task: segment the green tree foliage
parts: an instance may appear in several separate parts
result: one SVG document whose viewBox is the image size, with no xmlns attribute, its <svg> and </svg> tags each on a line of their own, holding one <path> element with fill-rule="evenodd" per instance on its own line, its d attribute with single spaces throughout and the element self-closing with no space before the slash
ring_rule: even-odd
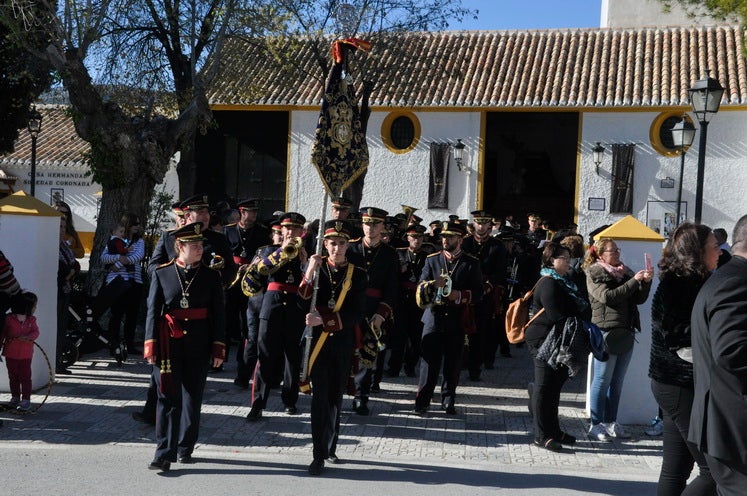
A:
<svg viewBox="0 0 747 496">
<path fill-rule="evenodd" d="M 52 69 L 49 64 L 41 63 L 13 39 L 12 29 L 0 23 L 0 114 L 3 124 L 0 128 L 0 154 L 12 152 L 15 139 L 18 137 L 18 131 L 27 125 L 29 108 L 39 95 L 52 84 Z M 27 41 L 41 50 L 46 43 L 46 39 L 37 36 L 31 38 Z M 18 27 L 22 26 L 24 21 L 22 17 L 18 16 L 11 19 Z"/>
<path fill-rule="evenodd" d="M 693 17 L 698 17 L 706 15 L 720 20 L 733 22 L 736 21 L 744 25 L 747 24 L 747 0 L 658 0 L 663 4 L 665 11 L 671 10 L 672 6 L 677 5 L 681 6 L 687 14 Z"/>
</svg>

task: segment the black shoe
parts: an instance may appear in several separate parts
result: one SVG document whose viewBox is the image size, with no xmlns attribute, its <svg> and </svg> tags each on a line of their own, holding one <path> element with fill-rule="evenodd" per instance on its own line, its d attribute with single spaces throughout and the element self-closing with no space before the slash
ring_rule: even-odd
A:
<svg viewBox="0 0 747 496">
<path fill-rule="evenodd" d="M 557 452 L 562 452 L 563 448 L 561 444 L 557 441 L 551 438 L 549 438 L 542 442 L 535 440 L 534 444 L 539 447 L 550 451 Z"/>
<path fill-rule="evenodd" d="M 416 374 L 414 369 L 412 369 L 406 368 L 405 371 L 406 376 L 412 378 L 416 377 Z"/>
<path fill-rule="evenodd" d="M 317 476 L 321 474 L 324 468 L 324 460 L 320 459 L 314 459 L 308 468 L 309 475 Z"/>
<path fill-rule="evenodd" d="M 195 462 L 191 454 L 186 454 L 179 456 L 178 461 L 179 463 L 184 464 L 194 464 Z"/>
<path fill-rule="evenodd" d="M 249 381 L 247 380 L 242 379 L 238 378 L 235 378 L 233 382 L 233 383 L 241 389 L 248 389 L 249 385 Z"/>
<path fill-rule="evenodd" d="M 296 406 L 286 406 L 284 410 L 286 414 L 291 415 L 295 415 L 299 412 L 298 411 Z"/>
<path fill-rule="evenodd" d="M 134 420 L 138 422 L 150 425 L 155 425 L 156 423 L 155 418 L 144 414 L 141 412 L 133 412 L 131 415 Z"/>
<path fill-rule="evenodd" d="M 366 403 L 358 402 L 358 400 L 354 400 L 353 405 L 353 411 L 359 415 L 363 416 L 367 416 L 371 413 Z"/>
<path fill-rule="evenodd" d="M 426 415 L 427 411 L 427 407 L 422 407 L 416 406 L 413 411 L 413 414 L 420 416 L 422 416 Z"/>
<path fill-rule="evenodd" d="M 449 405 L 444 408 L 446 414 L 449 415 L 456 415 L 457 413 L 456 409 L 453 405 Z"/>
<path fill-rule="evenodd" d="M 72 375 L 72 371 L 69 370 L 65 368 L 57 368 L 55 372 L 56 374 L 61 375 Z"/>
<path fill-rule="evenodd" d="M 380 384 L 378 383 L 373 383 L 370 388 L 370 392 L 373 393 L 380 393 L 381 391 Z"/>
<path fill-rule="evenodd" d="M 331 464 L 340 464 L 343 462 L 337 456 L 337 455 L 333 453 L 329 455 L 327 459 Z"/>
<path fill-rule="evenodd" d="M 157 470 L 163 472 L 169 471 L 171 462 L 160 458 L 156 458 L 149 464 L 148 468 L 151 470 Z"/>
<path fill-rule="evenodd" d="M 575 444 L 576 442 L 576 437 L 573 436 L 564 432 L 561 432 L 561 434 L 558 440 L 562 445 L 565 445 L 570 446 Z"/>
<path fill-rule="evenodd" d="M 224 371 L 222 363 L 219 367 L 211 367 L 209 371 L 209 372 L 214 373 L 219 373 Z"/>
<path fill-rule="evenodd" d="M 469 380 L 473 382 L 481 382 L 481 378 L 479 373 L 475 374 L 471 373 L 469 375 Z"/>
<path fill-rule="evenodd" d="M 262 419 L 263 413 L 262 415 L 262 410 L 263 409 L 258 406 L 252 406 L 251 410 L 250 411 L 246 417 L 247 422 L 256 422 Z"/>
<path fill-rule="evenodd" d="M 385 372 L 388 377 L 395 378 L 399 377 L 400 374 L 399 371 L 390 369 Z"/>
</svg>

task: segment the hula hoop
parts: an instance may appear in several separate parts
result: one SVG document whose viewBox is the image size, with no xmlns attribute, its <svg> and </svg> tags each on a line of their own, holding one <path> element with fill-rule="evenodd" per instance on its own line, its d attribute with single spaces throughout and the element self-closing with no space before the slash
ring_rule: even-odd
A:
<svg viewBox="0 0 747 496">
<path fill-rule="evenodd" d="M 25 411 L 11 410 L 3 407 L 4 410 L 18 415 L 24 415 L 34 413 L 38 411 L 46 402 L 51 392 L 54 380 L 54 376 L 52 367 L 48 356 L 43 348 L 34 340 L 33 343 L 41 352 L 47 364 L 49 373 L 49 381 L 47 385 L 46 393 L 42 401 L 35 408 Z"/>
</svg>

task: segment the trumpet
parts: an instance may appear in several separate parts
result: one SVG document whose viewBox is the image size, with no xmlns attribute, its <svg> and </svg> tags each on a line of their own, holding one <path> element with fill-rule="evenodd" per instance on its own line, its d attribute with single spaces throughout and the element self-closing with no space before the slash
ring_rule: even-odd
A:
<svg viewBox="0 0 747 496">
<path fill-rule="evenodd" d="M 297 257 L 300 250 L 303 245 L 302 237 L 293 237 L 287 245 L 283 248 L 282 253 L 285 258 L 291 260 Z"/>
<path fill-rule="evenodd" d="M 443 287 L 438 288 L 437 294 L 435 300 L 435 304 L 440 305 L 444 303 L 442 298 L 447 298 L 451 294 L 452 288 L 452 280 L 444 268 L 441 271 L 440 277 L 444 278 L 445 282 Z"/>
<path fill-rule="evenodd" d="M 406 223 L 404 227 L 405 228 L 408 226 L 411 221 L 415 211 L 419 209 L 403 204 L 401 204 L 402 209 L 402 213 L 406 216 Z"/>
</svg>

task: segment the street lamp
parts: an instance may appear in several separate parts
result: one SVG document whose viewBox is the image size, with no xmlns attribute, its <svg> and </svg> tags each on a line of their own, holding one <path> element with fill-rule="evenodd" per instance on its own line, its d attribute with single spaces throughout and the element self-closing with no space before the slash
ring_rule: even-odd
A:
<svg viewBox="0 0 747 496">
<path fill-rule="evenodd" d="M 29 120 L 27 126 L 28 131 L 31 137 L 32 143 L 31 168 L 31 177 L 30 192 L 31 196 L 35 196 L 36 159 L 37 138 L 41 130 L 42 119 L 42 115 L 38 112 L 34 105 L 29 114 Z"/>
<path fill-rule="evenodd" d="M 687 149 L 690 147 L 694 139 L 695 132 L 695 128 L 692 123 L 688 120 L 686 116 L 683 116 L 682 120 L 673 126 L 671 130 L 674 148 L 679 152 L 681 158 L 676 210 L 676 225 L 679 225 L 681 221 L 680 219 L 682 191 L 684 174 L 685 157 Z"/>
<path fill-rule="evenodd" d="M 463 157 L 465 146 L 461 139 L 457 139 L 457 143 L 453 146 L 454 152 L 453 150 L 455 162 L 459 171 L 463 170 L 462 169 Z"/>
<path fill-rule="evenodd" d="M 709 121 L 713 114 L 718 112 L 724 89 L 717 80 L 712 78 L 708 75 L 710 71 L 706 70 L 706 77 L 695 82 L 692 88 L 688 89 L 691 106 L 700 124 L 700 134 L 698 156 L 697 181 L 696 188 L 695 211 L 694 219 L 697 224 L 701 222 L 703 196 L 704 171 L 705 163 L 705 152 L 707 137 L 707 129 Z"/>
<path fill-rule="evenodd" d="M 600 142 L 596 142 L 596 146 L 594 146 L 591 150 L 593 154 L 593 159 L 595 166 L 595 173 L 599 176 L 599 167 L 603 160 L 604 156 L 605 149 Z"/>
</svg>

